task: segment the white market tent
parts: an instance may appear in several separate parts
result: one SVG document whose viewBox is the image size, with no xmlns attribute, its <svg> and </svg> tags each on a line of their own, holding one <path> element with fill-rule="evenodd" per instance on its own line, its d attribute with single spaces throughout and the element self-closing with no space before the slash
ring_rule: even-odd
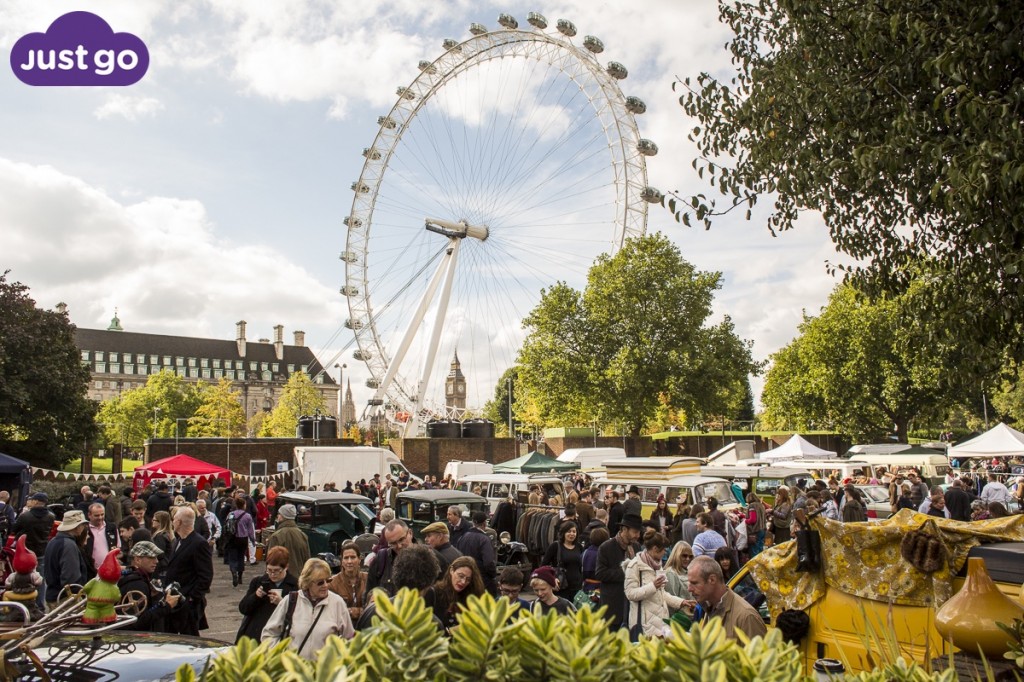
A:
<svg viewBox="0 0 1024 682">
<path fill-rule="evenodd" d="M 1016 430 L 1003 423 L 999 423 L 988 431 L 970 440 L 949 448 L 949 458 L 990 457 L 996 457 L 1018 455 L 1024 455 L 1024 433 Z"/>
<path fill-rule="evenodd" d="M 833 458 L 837 456 L 837 452 L 821 449 L 809 442 L 798 434 L 795 434 L 781 446 L 765 452 L 759 453 L 758 458 L 764 460 L 783 460 Z"/>
</svg>

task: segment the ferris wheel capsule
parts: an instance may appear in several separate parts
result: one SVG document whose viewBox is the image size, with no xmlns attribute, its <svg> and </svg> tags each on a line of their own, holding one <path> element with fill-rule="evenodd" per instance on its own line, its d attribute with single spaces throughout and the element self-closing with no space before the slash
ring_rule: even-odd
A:
<svg viewBox="0 0 1024 682">
<path fill-rule="evenodd" d="M 634 96 L 627 96 L 625 100 L 625 108 L 631 113 L 639 115 L 645 113 L 647 108 L 645 102 L 639 98 Z"/>
<path fill-rule="evenodd" d="M 359 261 L 359 257 L 357 253 L 353 251 L 349 250 L 344 250 L 339 255 L 339 260 L 348 263 L 355 263 Z"/>
<path fill-rule="evenodd" d="M 648 185 L 641 193 L 641 198 L 650 203 L 659 203 L 664 199 L 664 195 L 661 191 L 654 187 Z"/>
<path fill-rule="evenodd" d="M 508 29 L 513 30 L 518 29 L 518 22 L 512 15 L 505 13 L 499 14 L 498 22 L 500 25 Z"/>
<path fill-rule="evenodd" d="M 361 155 L 368 159 L 373 160 L 380 160 L 380 153 L 376 149 L 370 148 L 364 148 Z"/>
<path fill-rule="evenodd" d="M 542 30 L 546 29 L 548 25 L 546 18 L 542 14 L 535 12 L 529 12 L 527 22 L 536 28 Z"/>
<path fill-rule="evenodd" d="M 425 60 L 421 60 L 418 64 L 419 70 L 430 75 L 434 75 L 438 72 L 436 68 L 432 62 Z"/>
<path fill-rule="evenodd" d="M 460 43 L 453 39 L 448 38 L 443 40 L 442 44 L 443 48 L 447 51 L 460 50 Z"/>
<path fill-rule="evenodd" d="M 604 45 L 602 41 L 595 36 L 587 35 L 584 39 L 583 46 L 595 55 L 604 51 Z"/>
<path fill-rule="evenodd" d="M 638 151 L 645 156 L 655 156 L 659 152 L 657 145 L 651 140 L 645 138 L 641 138 L 638 143 L 637 146 Z"/>
<path fill-rule="evenodd" d="M 339 293 L 345 296 L 349 297 L 354 296 L 358 296 L 360 292 L 359 288 L 351 285 L 347 285 L 340 288 Z"/>
<path fill-rule="evenodd" d="M 609 75 L 619 80 L 625 79 L 628 75 L 628 71 L 624 65 L 615 61 L 613 61 L 608 63 L 606 70 Z"/>
<path fill-rule="evenodd" d="M 404 99 L 412 101 L 416 99 L 416 95 L 413 90 L 405 86 L 399 86 L 396 90 L 396 94 Z"/>
<path fill-rule="evenodd" d="M 363 326 L 363 322 L 360 320 L 352 318 L 348 318 L 345 322 L 345 327 L 354 330 L 360 330 Z"/>
<path fill-rule="evenodd" d="M 346 216 L 343 220 L 343 224 L 351 229 L 358 229 L 363 226 L 362 220 L 357 217 L 349 215 L 351 216 Z"/>
<path fill-rule="evenodd" d="M 577 30 L 573 22 L 563 19 L 559 19 L 557 22 L 557 30 L 567 37 L 573 37 L 577 34 Z"/>
<path fill-rule="evenodd" d="M 369 193 L 370 189 L 367 184 L 355 181 L 350 185 L 350 189 L 354 192 L 361 194 Z"/>
<path fill-rule="evenodd" d="M 372 358 L 372 353 L 369 351 L 365 351 L 361 349 L 356 349 L 352 355 L 353 359 L 360 361 L 364 361 L 368 360 Z"/>
<path fill-rule="evenodd" d="M 477 36 L 482 35 L 488 32 L 487 28 L 481 24 L 475 22 L 470 24 L 469 30 L 472 34 Z"/>
</svg>

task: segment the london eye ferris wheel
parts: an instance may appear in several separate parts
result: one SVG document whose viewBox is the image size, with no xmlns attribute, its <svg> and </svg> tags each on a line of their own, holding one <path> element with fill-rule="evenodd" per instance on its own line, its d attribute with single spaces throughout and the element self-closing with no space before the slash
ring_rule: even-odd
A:
<svg viewBox="0 0 1024 682">
<path fill-rule="evenodd" d="M 539 301 L 542 290 L 561 280 L 580 289 L 597 255 L 617 251 L 626 239 L 645 233 L 648 203 L 660 201 L 661 193 L 647 184 L 645 157 L 658 153 L 656 144 L 640 136 L 635 118 L 647 109 L 642 99 L 624 95 L 620 85 L 629 73 L 621 63 L 600 61 L 605 46 L 594 36 L 579 37 L 572 22 L 560 19 L 551 30 L 544 16 L 530 12 L 527 28 L 505 13 L 494 31 L 473 23 L 467 40 L 445 40 L 440 57 L 419 63 L 419 73 L 408 86 L 398 87 L 396 103 L 380 118 L 372 144 L 365 149 L 362 173 L 354 183 L 343 260 L 349 315 L 344 324 L 356 335 L 355 359 L 365 363 L 371 375 L 366 384 L 376 392 L 368 405 L 414 427 L 427 415 L 461 416 L 462 409 L 445 409 L 444 381 L 456 352 L 466 380 L 465 406 L 483 407 L 503 372 L 514 363 L 524 335 L 522 320 Z"/>
</svg>

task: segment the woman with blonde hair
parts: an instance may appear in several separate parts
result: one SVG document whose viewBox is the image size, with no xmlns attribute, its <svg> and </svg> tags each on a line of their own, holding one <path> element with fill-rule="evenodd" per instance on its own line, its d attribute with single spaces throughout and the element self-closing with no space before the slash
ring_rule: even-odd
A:
<svg viewBox="0 0 1024 682">
<path fill-rule="evenodd" d="M 321 559 L 311 558 L 305 563 L 298 579 L 298 589 L 280 601 L 262 632 L 261 641 L 275 644 L 290 637 L 290 646 L 302 658 L 313 660 L 331 634 L 350 639 L 355 633 L 348 609 L 342 597 L 330 590 L 331 572 L 329 565 Z"/>
<path fill-rule="evenodd" d="M 674 545 L 665 566 L 665 572 L 667 580 L 666 589 L 668 593 L 685 600 L 692 600 L 688 587 L 688 567 L 694 557 L 693 549 L 690 544 L 681 540 Z"/>
</svg>

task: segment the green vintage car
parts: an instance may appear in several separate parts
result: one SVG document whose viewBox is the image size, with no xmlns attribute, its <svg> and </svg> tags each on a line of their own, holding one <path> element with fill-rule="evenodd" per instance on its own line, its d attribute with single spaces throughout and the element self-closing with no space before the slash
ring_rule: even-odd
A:
<svg viewBox="0 0 1024 682">
<path fill-rule="evenodd" d="M 490 512 L 487 499 L 479 495 L 460 491 L 443 489 L 430 489 L 428 490 L 411 490 L 402 492 L 397 495 L 396 510 L 396 517 L 406 522 L 413 532 L 416 539 L 422 541 L 422 529 L 435 521 L 445 521 L 448 506 L 462 505 L 464 517 L 475 511 Z"/>
<path fill-rule="evenodd" d="M 294 491 L 278 495 L 278 506 L 285 504 L 294 504 L 298 512 L 296 524 L 307 535 L 312 557 L 326 551 L 340 556 L 340 547 L 345 541 L 354 539 L 362 534 L 372 532 L 376 517 L 373 502 L 365 496 L 350 493 L 318 491 Z"/>
</svg>

